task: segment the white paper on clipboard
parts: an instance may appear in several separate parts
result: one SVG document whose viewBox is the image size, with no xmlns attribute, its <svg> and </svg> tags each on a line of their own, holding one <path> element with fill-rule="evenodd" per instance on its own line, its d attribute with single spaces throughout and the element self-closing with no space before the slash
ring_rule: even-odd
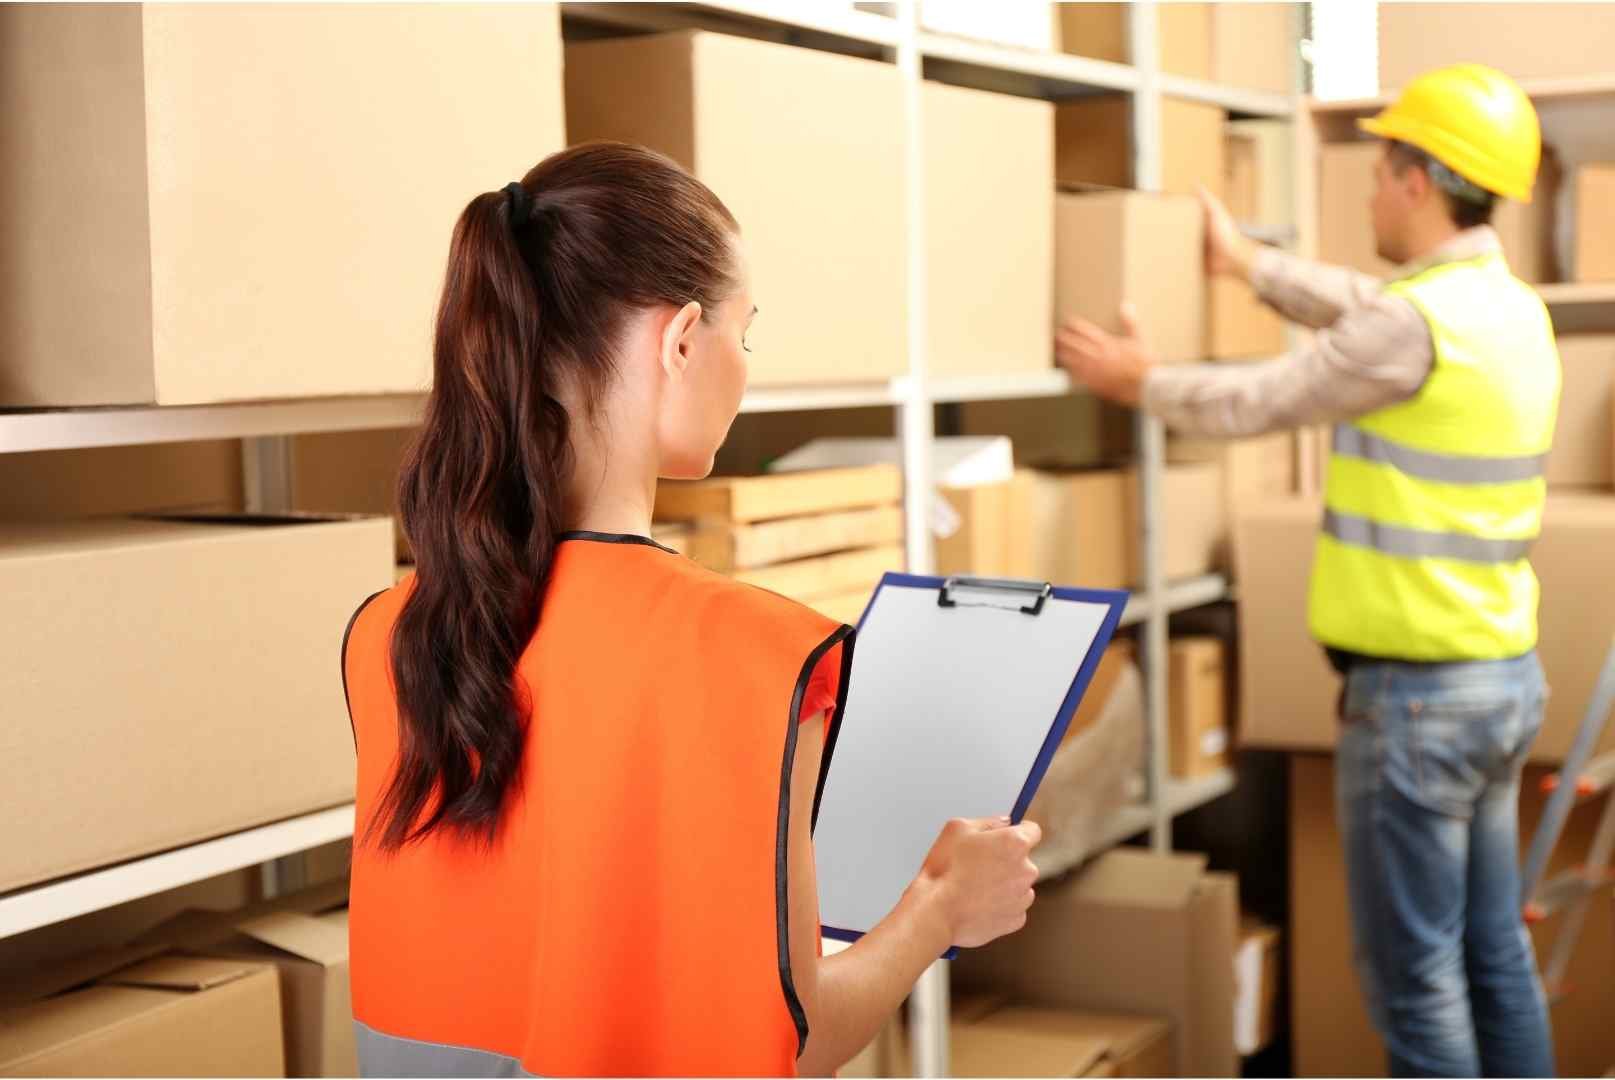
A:
<svg viewBox="0 0 1615 1080">
<path fill-rule="evenodd" d="M 888 574 L 866 613 L 856 641 L 849 691 L 820 800 L 814 838 L 821 921 L 826 936 L 848 940 L 864 934 L 889 913 L 917 872 L 947 819 L 1022 814 L 1126 602 L 1123 592 L 1055 590 L 1036 616 L 1020 610 L 1028 597 L 957 593 L 958 607 L 938 606 L 942 580 Z"/>
</svg>

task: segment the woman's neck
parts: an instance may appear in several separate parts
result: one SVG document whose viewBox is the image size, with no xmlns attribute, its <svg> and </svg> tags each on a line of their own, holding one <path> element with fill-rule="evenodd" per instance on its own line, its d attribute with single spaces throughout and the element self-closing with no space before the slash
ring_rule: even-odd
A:
<svg viewBox="0 0 1615 1080">
<path fill-rule="evenodd" d="M 605 416 L 599 430 L 575 429 L 573 441 L 575 465 L 567 503 L 567 529 L 612 534 L 649 535 L 652 520 L 658 465 L 653 441 L 634 437 L 630 425 L 614 425 Z M 628 437 L 613 437 L 614 432 Z"/>
</svg>

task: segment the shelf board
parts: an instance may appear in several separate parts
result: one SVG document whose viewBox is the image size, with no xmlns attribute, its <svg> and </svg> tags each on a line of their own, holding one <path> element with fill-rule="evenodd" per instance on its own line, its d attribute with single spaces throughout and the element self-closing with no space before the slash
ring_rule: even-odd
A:
<svg viewBox="0 0 1615 1080">
<path fill-rule="evenodd" d="M 1132 66 L 1068 54 L 1021 49 L 940 34 L 921 33 L 919 49 L 927 64 L 927 76 L 942 81 L 981 89 L 1051 100 L 1058 100 L 1110 91 L 1135 91 L 1140 83 L 1139 73 Z"/>
<path fill-rule="evenodd" d="M 350 803 L 57 881 L 31 887 L 0 896 L 0 939 L 69 919 L 350 837 L 353 830 L 354 806 Z"/>
<path fill-rule="evenodd" d="M 561 3 L 562 15 L 626 29 L 652 32 L 695 28 L 809 45 L 841 43 L 877 50 L 894 49 L 900 32 L 893 18 L 853 9 L 851 5 L 822 4 L 797 0 L 791 3 L 768 2 L 662 3 Z"/>
<path fill-rule="evenodd" d="M 419 422 L 425 397 L 422 393 L 193 406 L 144 406 L 0 412 L 0 454 L 8 453 L 326 432 L 410 426 Z"/>
<path fill-rule="evenodd" d="M 904 392 L 904 381 L 901 377 L 889 382 L 837 386 L 765 387 L 748 391 L 742 399 L 741 413 L 761 413 L 886 406 L 897 404 Z"/>
<path fill-rule="evenodd" d="M 1556 333 L 1563 334 L 1615 331 L 1615 282 L 1601 283 L 1572 283 L 1538 285 L 1538 291 L 1549 309 Z"/>
<path fill-rule="evenodd" d="M 1044 371 L 972 376 L 953 376 L 929 380 L 930 397 L 934 402 L 947 403 L 1064 396 L 1075 391 L 1066 372 L 1051 368 Z"/>
<path fill-rule="evenodd" d="M 1227 578 L 1220 574 L 1209 574 L 1170 582 L 1166 586 L 1168 614 L 1191 609 L 1227 599 L 1231 593 Z M 1140 593 L 1131 593 L 1120 621 L 1120 626 L 1130 626 L 1144 621 L 1150 613 L 1150 605 L 1148 599 Z"/>
<path fill-rule="evenodd" d="M 1551 307 L 1589 305 L 1606 305 L 1615 304 L 1615 282 L 1580 282 L 1538 285 L 1537 289 L 1543 300 Z"/>
<path fill-rule="evenodd" d="M 1163 73 L 1159 78 L 1161 92 L 1170 97 L 1219 106 L 1232 113 L 1250 117 L 1284 118 L 1293 116 L 1296 111 L 1296 99 L 1285 95 L 1234 87 Z"/>
<path fill-rule="evenodd" d="M 1593 100 L 1604 98 L 1615 99 L 1615 76 L 1600 75 L 1573 78 L 1522 80 L 1519 85 L 1538 105 Z M 1374 113 L 1391 104 L 1399 94 L 1397 90 L 1370 97 L 1327 101 L 1308 99 L 1307 105 L 1315 115 L 1360 115 Z"/>
<path fill-rule="evenodd" d="M 1039 866 L 1039 880 L 1044 881 L 1061 876 L 1075 869 L 1088 859 L 1124 841 L 1148 831 L 1154 821 L 1149 806 L 1134 804 L 1120 808 L 1101 831 L 1091 846 L 1074 858 L 1057 863 L 1038 862 L 1035 851 L 1033 861 Z M 1175 818 L 1212 801 L 1233 790 L 1237 779 L 1233 770 L 1226 768 L 1208 776 L 1187 780 L 1168 779 L 1164 796 L 1169 817 Z"/>
</svg>

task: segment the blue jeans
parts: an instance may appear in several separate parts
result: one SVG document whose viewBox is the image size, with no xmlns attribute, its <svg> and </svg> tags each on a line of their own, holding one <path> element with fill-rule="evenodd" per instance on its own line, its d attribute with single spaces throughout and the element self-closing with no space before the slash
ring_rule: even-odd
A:
<svg viewBox="0 0 1615 1080">
<path fill-rule="evenodd" d="M 1535 652 L 1513 660 L 1440 664 L 1360 662 L 1350 670 L 1341 702 L 1342 727 L 1336 766 L 1337 815 L 1343 834 L 1357 968 L 1372 1019 L 1386 1042 L 1392 1076 L 1551 1076 L 1555 1068 L 1546 1002 L 1521 913 L 1517 811 L 1522 765 L 1542 722 L 1547 687 Z"/>
</svg>

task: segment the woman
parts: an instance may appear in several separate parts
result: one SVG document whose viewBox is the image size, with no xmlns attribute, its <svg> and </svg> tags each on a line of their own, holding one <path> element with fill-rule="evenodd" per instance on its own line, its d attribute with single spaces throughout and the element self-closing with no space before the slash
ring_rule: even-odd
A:
<svg viewBox="0 0 1615 1080">
<path fill-rule="evenodd" d="M 704 477 L 739 407 L 746 379 L 745 337 L 754 309 L 737 223 L 714 194 L 662 155 L 623 144 L 587 144 L 547 158 L 519 184 L 473 198 L 455 228 L 434 341 L 435 380 L 421 433 L 402 469 L 399 505 L 418 565 L 412 578 L 366 602 L 349 625 L 343 664 L 358 753 L 358 825 L 351 893 L 352 992 L 363 1072 L 394 1075 L 829 1073 L 866 1045 L 927 966 L 951 944 L 979 945 L 1020 927 L 1032 898 L 1034 827 L 998 821 L 950 822 L 896 910 L 848 951 L 821 958 L 810 825 L 826 734 L 844 699 L 852 632 L 784 599 L 704 571 L 647 538 L 658 477 Z"/>
</svg>

